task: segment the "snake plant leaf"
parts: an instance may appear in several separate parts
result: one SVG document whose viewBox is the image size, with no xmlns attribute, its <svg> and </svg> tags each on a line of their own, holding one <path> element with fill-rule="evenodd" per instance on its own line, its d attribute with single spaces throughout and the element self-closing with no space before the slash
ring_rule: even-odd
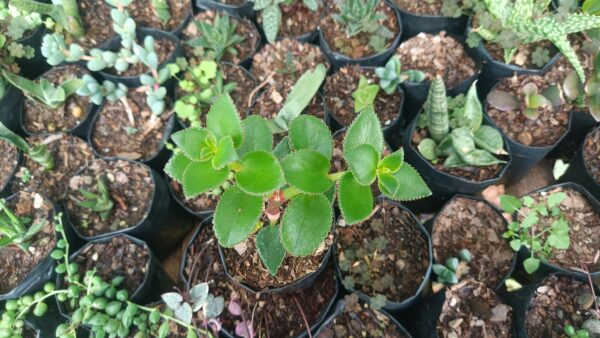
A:
<svg viewBox="0 0 600 338">
<path fill-rule="evenodd" d="M 262 25 L 264 33 L 268 43 L 272 43 L 276 42 L 277 37 L 281 22 L 282 15 L 281 10 L 277 4 L 271 5 L 265 8 L 261 11 Z"/>
<path fill-rule="evenodd" d="M 285 250 L 281 242 L 280 231 L 278 225 L 270 225 L 264 228 L 256 235 L 256 247 L 262 262 L 272 276 L 276 276 L 277 272 L 283 261 L 285 256 Z"/>
<path fill-rule="evenodd" d="M 507 153 L 504 149 L 504 141 L 501 133 L 496 129 L 490 126 L 484 125 L 479 128 L 474 134 L 474 140 L 477 146 L 492 153 L 498 155 L 502 155 Z"/>
<path fill-rule="evenodd" d="M 332 207 L 328 199 L 322 195 L 301 195 L 291 200 L 284 213 L 281 226 L 281 238 L 283 246 L 287 252 L 294 256 L 306 256 L 314 253 L 329 233 L 332 225 L 333 217 Z"/>
<path fill-rule="evenodd" d="M 254 230 L 262 212 L 263 204 L 263 197 L 250 195 L 244 192 L 238 186 L 233 186 L 224 192 L 216 208 L 213 222 L 215 234 L 221 246 L 226 247 L 232 247 L 248 238 Z"/>
<path fill-rule="evenodd" d="M 373 193 L 370 186 L 365 186 L 359 183 L 358 181 L 351 172 L 346 172 L 339 183 L 338 201 L 343 218 L 348 225 L 355 224 L 363 221 L 369 217 L 373 210 Z"/>
<path fill-rule="evenodd" d="M 421 141 L 418 146 L 418 149 L 421 155 L 426 159 L 430 161 L 435 161 L 437 160 L 436 149 L 436 143 L 433 139 L 427 138 Z"/>
<path fill-rule="evenodd" d="M 482 123 L 483 119 L 483 109 L 478 97 L 477 92 L 477 86 L 476 88 L 477 81 L 475 81 L 470 88 L 466 96 L 466 99 L 464 109 L 462 112 L 462 116 L 465 120 L 469 122 L 467 127 L 473 132 L 479 129 Z"/>
<path fill-rule="evenodd" d="M 263 195 L 271 192 L 281 187 L 285 182 L 283 172 L 279 163 L 273 154 L 265 151 L 253 151 L 244 156 L 239 163 L 241 164 L 241 170 L 236 172 L 235 177 L 239 187 L 247 193 L 254 195 Z"/>
<path fill-rule="evenodd" d="M 276 158 L 280 161 L 282 161 L 286 156 L 290 154 L 292 150 L 288 136 L 285 136 L 275 147 L 272 152 Z"/>
<path fill-rule="evenodd" d="M 495 164 L 505 163 L 505 161 L 500 160 L 495 157 L 489 152 L 485 150 L 477 149 L 469 153 L 465 154 L 459 154 L 462 160 L 466 163 L 473 166 L 489 166 Z"/>
<path fill-rule="evenodd" d="M 331 159 L 333 151 L 333 139 L 331 135 L 331 132 L 327 126 L 322 120 L 310 115 L 301 115 L 291 123 L 289 131 L 289 138 L 292 145 L 295 150 L 300 150 L 304 149 L 317 151 L 323 154 L 327 159 Z"/>
<path fill-rule="evenodd" d="M 328 176 L 331 164 L 329 160 L 321 153 L 313 150 L 299 150 L 285 157 L 282 162 L 282 166 L 287 182 L 303 192 L 312 194 L 323 193 L 330 189 L 333 183 Z"/>
</svg>

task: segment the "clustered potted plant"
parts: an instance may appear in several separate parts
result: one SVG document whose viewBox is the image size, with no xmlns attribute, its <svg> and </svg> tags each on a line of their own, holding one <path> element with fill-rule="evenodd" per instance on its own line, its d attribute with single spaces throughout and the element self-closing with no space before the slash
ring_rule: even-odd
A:
<svg viewBox="0 0 600 338">
<path fill-rule="evenodd" d="M 499 0 L 0 0 L 0 243 L 0 337 L 99 338 L 304 337 L 600 337 L 600 315 L 597 280 L 600 275 L 600 48 L 600 1 Z M 539 173 L 552 171 L 553 179 Z"/>
</svg>

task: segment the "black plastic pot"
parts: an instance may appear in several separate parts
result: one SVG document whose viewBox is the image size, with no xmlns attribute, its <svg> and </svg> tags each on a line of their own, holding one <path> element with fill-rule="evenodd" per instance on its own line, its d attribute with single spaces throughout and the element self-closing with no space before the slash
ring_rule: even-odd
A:
<svg viewBox="0 0 600 338">
<path fill-rule="evenodd" d="M 463 198 L 476 201 L 482 202 L 488 205 L 497 215 L 499 219 L 501 219 L 506 228 L 508 227 L 508 223 L 498 208 L 486 200 L 480 197 L 471 195 L 457 194 L 448 201 L 440 210 L 433 219 L 430 220 L 425 223 L 425 227 L 433 238 L 434 227 L 437 219 L 445 208 L 448 205 L 458 198 Z M 515 270 L 517 265 L 518 257 L 517 253 L 515 253 L 512 260 L 511 267 L 507 274 L 499 281 L 498 285 L 495 286 L 493 290 L 498 294 L 502 294 L 506 292 L 505 281 L 512 275 Z"/>
<path fill-rule="evenodd" d="M 113 236 L 97 239 L 88 243 L 80 249 L 70 255 L 71 262 L 87 247 L 97 243 L 103 243 L 110 242 L 114 237 L 123 236 L 136 245 L 144 247 L 148 252 L 148 261 L 144 278 L 142 282 L 133 293 L 129 296 L 129 300 L 140 305 L 150 304 L 160 299 L 161 294 L 168 292 L 173 290 L 174 284 L 162 267 L 159 260 L 148 246 L 146 242 L 132 237 L 125 234 L 114 234 Z M 57 300 L 59 310 L 62 316 L 70 320 L 71 316 L 64 303 Z M 57 289 L 63 288 L 64 277 L 61 275 L 56 277 L 56 283 Z M 82 270 L 80 273 L 84 273 Z"/>
<path fill-rule="evenodd" d="M 47 32 L 47 31 L 43 23 L 40 27 L 39 27 L 28 36 L 17 41 L 25 46 L 31 46 L 35 51 L 34 57 L 30 59 L 22 58 L 17 58 L 15 61 L 21 70 L 21 75 L 30 78 L 35 78 L 52 67 L 47 64 L 46 60 L 41 53 L 41 45 L 43 37 Z M 40 1 L 44 3 L 49 1 Z"/>
<path fill-rule="evenodd" d="M 583 155 L 584 153 L 585 141 L 583 141 L 577 154 L 570 163 L 570 166 L 567 172 L 561 181 L 570 181 L 575 182 L 586 188 L 595 198 L 600 200 L 600 182 L 598 182 L 593 178 L 588 169 Z M 596 132 L 599 132 L 600 128 L 599 126 L 586 135 L 586 139 Z"/>
<path fill-rule="evenodd" d="M 526 323 L 527 312 L 533 300 L 535 294 L 535 290 L 543 283 L 543 280 L 535 284 L 526 285 L 521 289 L 515 292 L 511 293 L 509 301 L 513 309 L 513 321 L 514 331 L 513 336 L 520 338 L 528 338 Z M 560 277 L 568 277 L 586 284 L 590 283 L 587 278 L 572 273 L 563 272 L 553 274 Z M 600 294 L 600 288 L 595 285 L 595 291 L 596 295 Z"/>
<path fill-rule="evenodd" d="M 588 111 L 573 110 L 569 116 L 571 127 L 561 141 L 551 152 L 548 156 L 552 158 L 561 158 L 568 159 L 573 157 L 573 154 L 577 153 L 580 149 L 580 147 L 586 136 L 593 128 L 599 124 Z"/>
<path fill-rule="evenodd" d="M 256 18 L 256 14 L 253 8 L 254 4 L 250 1 L 245 1 L 243 4 L 238 6 L 234 5 L 230 5 L 219 2 L 219 0 L 195 0 L 195 4 L 196 8 L 201 9 L 214 9 L 224 11 L 228 13 L 253 20 Z"/>
<path fill-rule="evenodd" d="M 569 182 L 554 185 L 533 191 L 526 195 L 529 195 L 552 190 L 556 188 L 561 188 L 570 189 L 578 192 L 583 195 L 597 213 L 600 213 L 600 202 L 583 187 L 575 183 Z M 530 276 L 531 280 L 536 281 L 546 277 L 547 275 L 558 272 L 563 273 L 568 273 L 577 276 L 586 277 L 584 273 L 555 265 L 542 260 L 540 263 L 540 267 L 535 273 Z M 519 266 L 522 266 L 522 262 L 527 258 L 531 256 L 530 250 L 522 246 L 519 255 Z M 591 278 L 600 278 L 600 271 L 590 271 Z"/>
<path fill-rule="evenodd" d="M 456 194 L 462 194 L 473 195 L 483 190 L 489 186 L 497 183 L 501 181 L 511 166 L 516 160 L 512 146 L 509 141 L 504 137 L 505 146 L 508 153 L 509 159 L 495 178 L 482 181 L 473 181 L 441 171 L 434 167 L 429 160 L 424 158 L 413 144 L 412 137 L 417 126 L 418 115 L 412 121 L 403 135 L 402 144 L 405 154 L 406 161 L 412 165 L 422 176 L 429 187 L 433 194 L 429 197 L 417 201 L 406 203 L 414 212 L 434 212 L 438 210 L 451 198 Z M 484 115 L 484 125 L 493 125 L 487 116 Z"/>
<path fill-rule="evenodd" d="M 162 138 L 160 147 L 156 154 L 148 158 L 136 160 L 139 162 L 145 164 L 158 171 L 162 171 L 165 165 L 171 156 L 171 152 L 166 148 L 166 144 L 170 138 L 171 134 L 179 130 L 179 126 L 175 122 L 175 112 L 169 118 Z M 108 160 L 120 159 L 115 156 L 106 156 L 102 154 L 95 148 L 93 140 L 94 138 L 94 127 L 98 120 L 103 107 L 106 103 L 106 100 L 98 107 L 96 115 L 95 113 L 86 137 L 86 141 L 90 144 L 95 156 Z"/>
<path fill-rule="evenodd" d="M 204 220 L 211 218 L 214 212 L 214 209 L 202 211 L 196 211 L 187 206 L 184 201 L 179 198 L 175 192 L 172 186 L 173 183 L 177 183 L 174 180 L 172 183 L 170 178 L 165 172 L 164 178 L 167 183 L 171 197 L 172 199 L 176 201 L 179 206 L 189 214 L 199 219 Z"/>
<path fill-rule="evenodd" d="M 395 138 L 401 130 L 401 127 L 406 99 L 406 95 L 401 87 L 397 87 L 397 92 L 399 92 L 402 97 L 400 108 L 393 122 L 389 125 L 382 127 L 382 129 L 386 138 L 391 140 Z M 323 107 L 325 112 L 325 116 L 324 120 L 331 130 L 335 132 L 348 127 L 343 125 L 336 117 L 329 108 L 325 99 L 325 94 L 322 90 L 320 95 L 323 97 Z M 373 69 L 376 67 L 360 67 L 366 69 Z"/>
<path fill-rule="evenodd" d="M 569 117 L 569 123 L 566 131 L 555 143 L 549 146 L 537 147 L 524 145 L 506 136 L 506 135 L 489 116 L 487 112 L 488 108 L 487 100 L 484 105 L 485 116 L 489 124 L 500 131 L 503 135 L 512 158 L 511 164 L 510 162 L 505 176 L 507 183 L 514 183 L 526 175 L 532 167 L 533 167 L 542 160 L 555 148 L 563 141 L 572 128 L 573 119 Z"/>
<path fill-rule="evenodd" d="M 49 254 L 47 257 L 38 263 L 20 283 L 20 284 L 8 292 L 0 295 L 0 302 L 10 299 L 15 299 L 28 294 L 32 294 L 43 289 L 43 286 L 54 279 L 55 273 L 54 268 L 56 265 L 56 261 Z M 53 203 L 54 207 L 53 217 L 62 213 L 63 226 L 66 238 L 71 248 L 75 250 L 79 248 L 83 243 L 77 236 L 70 224 L 67 220 L 63 211 L 62 207 Z M 60 232 L 56 231 L 56 237 L 57 241 L 62 238 Z M 7 198 L 9 201 L 17 196 L 17 194 Z M 52 203 L 51 201 L 44 197 L 48 203 Z"/>
<path fill-rule="evenodd" d="M 387 61 L 395 52 L 401 40 L 402 33 L 402 20 L 398 12 L 394 11 L 396 15 L 399 31 L 396 37 L 392 41 L 391 46 L 384 51 L 374 55 L 368 56 L 358 59 L 353 59 L 347 56 L 334 51 L 330 47 L 324 36 L 323 30 L 319 28 L 319 45 L 322 51 L 332 65 L 332 69 L 336 70 L 346 65 L 353 64 L 358 64 L 362 66 L 368 66 L 375 67 L 384 65 Z M 385 4 L 390 6 L 386 0 Z"/>
<path fill-rule="evenodd" d="M 406 81 L 401 84 L 401 86 L 406 94 L 407 108 L 404 113 L 404 119 L 406 122 L 411 121 L 420 110 L 427 98 L 431 83 L 430 81 L 421 82 L 421 83 Z M 481 59 L 474 49 L 470 48 L 466 45 L 464 37 L 447 33 L 447 36 L 453 38 L 462 44 L 465 52 L 476 64 L 476 70 L 475 74 L 456 85 L 455 87 L 447 88 L 447 96 L 456 96 L 460 94 L 466 94 L 472 85 L 480 76 L 482 68 L 482 63 Z"/>
<path fill-rule="evenodd" d="M 4 186 L 0 186 L 0 198 L 3 198 L 8 196 L 11 195 L 12 189 L 12 185 L 13 181 L 15 178 L 15 176 L 19 170 L 23 161 L 23 153 L 19 150 L 17 148 L 17 163 L 12 172 L 10 175 L 11 178 L 8 180 Z"/>
<path fill-rule="evenodd" d="M 145 217 L 137 224 L 124 229 L 89 237 L 81 234 L 76 227 L 72 227 L 78 236 L 88 242 L 95 241 L 99 239 L 110 238 L 122 234 L 131 236 L 145 241 L 159 258 L 164 258 L 176 247 L 180 244 L 181 239 L 188 233 L 192 226 L 190 219 L 176 203 L 172 203 L 169 195 L 167 183 L 159 173 L 147 166 L 141 163 L 132 161 L 127 161 L 134 165 L 144 166 L 151 174 L 152 179 L 153 193 L 151 199 L 150 207 L 146 212 Z"/>
<path fill-rule="evenodd" d="M 230 274 L 227 266 L 224 252 L 224 248 L 219 245 L 219 253 L 225 274 L 234 282 L 241 287 L 253 293 L 280 293 L 300 288 L 307 288 L 313 285 L 316 280 L 326 269 L 334 249 L 332 245 L 327 251 L 318 269 L 311 273 L 306 275 L 287 285 L 279 287 L 262 290 L 255 289 L 246 283 L 240 282 Z M 332 225 L 331 231 L 334 235 L 334 242 L 335 240 L 335 221 Z"/>
<path fill-rule="evenodd" d="M 8 128 L 14 132 L 20 135 L 24 135 L 24 131 L 21 127 L 20 120 L 24 97 L 21 91 L 9 84 L 4 96 L 0 100 L 0 121 Z"/>
<path fill-rule="evenodd" d="M 319 329 L 314 336 L 318 337 L 324 327 L 332 323 L 338 316 L 342 314 L 345 306 L 345 300 L 342 299 L 338 301 L 334 308 L 335 312 L 329 317 L 325 320 Z M 412 338 L 412 335 L 392 316 L 384 310 L 379 310 L 377 311 L 387 316 L 394 325 L 396 326 L 397 332 L 409 338 Z"/>
<path fill-rule="evenodd" d="M 140 28 L 136 30 L 136 35 L 138 42 L 142 43 L 146 36 L 151 36 L 155 38 L 155 40 L 164 39 L 172 41 L 175 45 L 175 49 L 165 61 L 159 65 L 159 68 L 166 64 L 174 62 L 179 57 L 183 55 L 183 49 L 180 40 L 176 35 L 166 32 L 158 30 L 146 28 Z M 129 76 L 123 76 L 116 74 L 110 73 L 105 70 L 98 73 L 105 79 L 115 83 L 121 83 L 131 88 L 142 86 L 140 79 L 140 74 Z M 101 46 L 101 49 L 116 52 L 120 50 L 121 46 L 121 39 L 118 35 Z"/>
<path fill-rule="evenodd" d="M 469 20 L 467 16 L 462 16 L 458 18 L 446 17 L 439 15 L 425 15 L 408 12 L 401 8 L 393 1 L 389 1 L 389 5 L 395 9 L 400 15 L 402 19 L 403 29 L 403 40 L 406 40 L 422 32 L 428 33 L 433 32 L 445 31 L 450 34 L 459 35 L 463 35 Z"/>
<path fill-rule="evenodd" d="M 408 213 L 416 223 L 424 237 L 426 238 L 428 245 L 429 265 L 421 283 L 418 288 L 415 294 L 399 302 L 391 300 L 387 300 L 383 309 L 390 311 L 400 311 L 408 308 L 412 306 L 420 300 L 429 284 L 432 271 L 433 257 L 432 241 L 431 237 L 425 228 L 414 214 L 407 208 L 401 204 L 381 196 L 377 198 L 377 202 L 385 201 L 397 206 Z M 344 275 L 339 266 L 337 258 L 337 242 L 334 242 L 334 259 L 336 271 L 339 280 L 344 280 Z M 358 290 L 350 289 L 346 288 L 348 293 L 357 293 L 362 301 L 369 302 L 370 296 Z M 337 234 L 333 237 L 337 238 Z"/>
</svg>

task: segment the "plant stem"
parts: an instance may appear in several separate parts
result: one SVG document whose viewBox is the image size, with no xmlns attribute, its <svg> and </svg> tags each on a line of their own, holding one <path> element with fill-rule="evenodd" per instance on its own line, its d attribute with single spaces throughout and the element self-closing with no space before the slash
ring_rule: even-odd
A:
<svg viewBox="0 0 600 338">
<path fill-rule="evenodd" d="M 68 293 L 68 290 L 56 290 L 54 291 L 49 293 L 38 299 L 36 299 L 19 313 L 15 319 L 19 319 L 23 316 L 28 313 L 30 308 L 35 305 L 42 302 L 46 299 L 50 297 L 55 296 L 59 294 L 63 294 Z"/>
</svg>

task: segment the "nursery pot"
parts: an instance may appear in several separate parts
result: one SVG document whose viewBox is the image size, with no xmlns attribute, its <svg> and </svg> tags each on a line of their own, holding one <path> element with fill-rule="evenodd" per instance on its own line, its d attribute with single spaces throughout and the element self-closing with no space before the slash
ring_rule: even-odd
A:
<svg viewBox="0 0 600 338">
<path fill-rule="evenodd" d="M 416 223 L 420 231 L 427 241 L 428 249 L 429 261 L 427 270 L 415 294 L 401 301 L 386 300 L 386 304 L 382 308 L 389 311 L 399 311 L 411 307 L 420 300 L 429 284 L 432 271 L 433 258 L 432 241 L 430 235 L 415 215 L 407 208 L 401 204 L 381 196 L 376 199 L 377 202 L 384 201 L 397 206 L 404 211 L 408 212 L 410 216 Z M 344 279 L 344 274 L 341 269 L 337 257 L 337 241 L 334 241 L 334 261 L 337 275 L 340 281 Z M 370 302 L 370 296 L 361 291 L 352 289 L 344 288 L 349 293 L 354 293 L 358 294 L 360 299 L 365 302 Z M 333 238 L 337 238 L 337 233 Z"/>
<path fill-rule="evenodd" d="M 88 236 L 82 235 L 74 226 L 73 228 L 79 237 L 88 242 L 96 241 L 100 239 L 111 238 L 118 235 L 127 235 L 144 240 L 154 252 L 161 258 L 165 257 L 179 244 L 181 239 L 186 235 L 191 227 L 191 223 L 178 205 L 170 201 L 167 183 L 159 173 L 145 165 L 137 162 L 127 161 L 133 164 L 143 166 L 151 173 L 153 190 L 151 204 L 144 217 L 140 222 L 127 228 L 94 236 Z"/>
<path fill-rule="evenodd" d="M 341 299 L 336 304 L 334 308 L 334 312 L 326 319 L 315 334 L 314 337 L 319 337 L 324 327 L 332 323 L 336 318 L 342 314 L 345 306 L 345 300 Z M 390 319 L 391 323 L 396 327 L 397 332 L 401 333 L 404 337 L 413 338 L 410 334 L 395 318 L 384 310 L 380 308 L 379 312 L 383 314 Z"/>
<path fill-rule="evenodd" d="M 18 285 L 10 291 L 0 295 L 0 302 L 11 299 L 16 299 L 28 294 L 32 294 L 43 289 L 44 285 L 54 279 L 55 273 L 54 268 L 56 265 L 56 261 L 49 254 L 47 257 L 40 261 Z M 54 217 L 62 213 L 62 217 L 61 217 L 66 238 L 71 248 L 78 249 L 83 243 L 77 236 L 67 219 L 61 206 L 53 203 L 54 209 L 51 217 Z M 55 231 L 56 235 L 56 241 L 62 238 L 60 231 Z M 8 202 L 12 199 L 16 198 L 17 194 L 15 194 L 7 198 Z M 45 201 L 52 203 L 51 201 L 44 197 Z"/>
<path fill-rule="evenodd" d="M 572 111 L 569 117 L 571 125 L 571 127 L 561 141 L 552 151 L 548 156 L 552 158 L 570 158 L 581 149 L 580 147 L 586 136 L 598 123 L 586 109 L 583 111 L 577 109 Z"/>
<path fill-rule="evenodd" d="M 166 60 L 159 65 L 159 69 L 166 64 L 174 62 L 179 57 L 183 55 L 183 50 L 179 38 L 173 34 L 155 29 L 143 28 L 136 29 L 136 36 L 138 43 L 142 43 L 146 36 L 151 36 L 155 38 L 155 41 L 161 39 L 169 40 L 175 44 L 175 50 L 168 56 Z M 115 83 L 121 83 L 131 88 L 143 86 L 140 80 L 140 74 L 129 76 L 123 76 L 116 74 L 110 73 L 105 70 L 99 72 L 101 76 L 105 79 Z M 102 45 L 101 49 L 116 52 L 120 50 L 121 46 L 121 38 L 117 36 Z"/>
<path fill-rule="evenodd" d="M 511 293 L 508 300 L 513 309 L 513 321 L 514 331 L 513 336 L 520 338 L 528 338 L 526 322 L 528 309 L 532 302 L 537 288 L 542 285 L 543 279 L 538 282 L 533 284 L 525 285 L 522 289 Z M 567 277 L 581 282 L 586 284 L 590 283 L 586 277 L 568 272 L 559 272 L 552 274 L 561 277 Z M 596 295 L 600 294 L 600 290 L 597 285 L 594 286 Z"/>
<path fill-rule="evenodd" d="M 335 51 L 331 49 L 329 44 L 326 40 L 322 29 L 319 29 L 319 45 L 321 50 L 325 55 L 331 64 L 333 69 L 336 70 L 348 64 L 358 64 L 362 66 L 368 66 L 375 67 L 384 65 L 387 61 L 395 52 L 401 40 L 403 24 L 400 15 L 397 11 L 395 11 L 399 31 L 396 37 L 392 41 L 391 45 L 383 51 L 373 55 L 357 59 L 354 59 Z M 390 6 L 386 0 L 385 5 Z"/>
<path fill-rule="evenodd" d="M 42 40 L 47 31 L 43 23 L 38 28 L 33 31 L 30 35 L 17 41 L 25 46 L 31 46 L 34 50 L 34 57 L 30 59 L 20 58 L 15 59 L 15 61 L 21 70 L 21 75 L 30 78 L 35 78 L 50 68 L 45 59 L 41 53 L 41 48 Z M 50 2 L 48 1 L 40 1 L 43 2 Z"/>
<path fill-rule="evenodd" d="M 595 198 L 600 200 L 600 183 L 595 180 L 590 173 L 586 165 L 584 157 L 585 139 L 581 144 L 579 149 L 575 157 L 571 162 L 568 170 L 564 177 L 561 181 L 564 180 L 575 182 L 586 188 Z M 591 136 L 594 132 L 599 132 L 600 126 L 588 133 L 586 139 Z"/>
<path fill-rule="evenodd" d="M 184 200 L 180 199 L 178 195 L 175 192 L 172 186 L 170 178 L 165 172 L 164 179 L 168 186 L 169 192 L 171 199 L 176 201 L 180 208 L 184 210 L 188 214 L 193 216 L 198 219 L 205 220 L 211 217 L 214 213 L 214 209 L 202 211 L 196 211 L 186 205 Z M 175 180 L 173 183 L 177 183 Z"/>
<path fill-rule="evenodd" d="M 497 175 L 493 178 L 481 181 L 473 181 L 441 171 L 434 167 L 429 160 L 424 158 L 413 144 L 412 137 L 416 129 L 418 120 L 418 115 L 412 121 L 403 136 L 402 143 L 406 159 L 423 177 L 433 194 L 429 197 L 418 201 L 407 203 L 410 207 L 423 212 L 434 212 L 440 208 L 452 197 L 456 194 L 462 194 L 473 195 L 483 190 L 489 186 L 500 182 L 507 172 L 510 167 L 516 160 L 512 146 L 509 141 L 504 136 L 504 142 L 508 153 L 509 159 Z M 484 115 L 484 124 L 494 126 L 490 121 L 488 117 Z"/>
<path fill-rule="evenodd" d="M 524 145 L 508 137 L 489 116 L 487 112 L 488 105 L 487 100 L 484 105 L 484 115 L 490 125 L 500 131 L 503 135 L 508 149 L 513 160 L 508 164 L 508 168 L 505 176 L 507 183 L 514 183 L 526 175 L 532 167 L 533 167 L 547 156 L 559 144 L 563 141 L 572 128 L 573 119 L 569 117 L 569 121 L 567 129 L 563 135 L 553 144 L 549 146 L 544 146 L 540 147 Z"/>
<path fill-rule="evenodd" d="M 405 114 L 404 121 L 411 121 L 419 111 L 427 99 L 429 91 L 431 85 L 431 81 L 425 81 L 420 83 L 407 81 L 403 82 L 400 86 L 405 90 L 407 101 L 407 108 L 404 113 Z M 470 77 L 464 80 L 452 88 L 447 88 L 447 95 L 453 97 L 458 95 L 467 93 L 471 86 L 480 76 L 482 68 L 482 63 L 481 59 L 474 49 L 470 48 L 466 45 L 464 37 L 452 34 L 447 34 L 447 36 L 453 38 L 462 45 L 466 54 L 475 62 L 476 68 L 476 72 Z"/>
<path fill-rule="evenodd" d="M 3 96 L 0 100 L 0 122 L 4 124 L 7 128 L 20 135 L 24 135 L 24 132 L 21 126 L 20 119 L 24 97 L 21 91 L 13 86 L 7 83 L 7 88 Z"/>
<path fill-rule="evenodd" d="M 149 304 L 160 299 L 160 295 L 173 289 L 174 284 L 167 274 L 162 268 L 158 259 L 144 241 L 137 239 L 125 234 L 114 234 L 111 236 L 94 240 L 88 243 L 80 249 L 70 255 L 70 260 L 74 261 L 77 256 L 81 254 L 83 250 L 92 245 L 98 243 L 105 243 L 110 242 L 113 238 L 122 236 L 126 238 L 132 243 L 143 248 L 148 251 L 148 261 L 143 281 L 141 283 L 134 292 L 129 295 L 129 300 L 137 304 L 142 305 Z M 63 302 L 57 300 L 58 308 L 63 317 L 70 319 L 71 315 Z M 64 287 L 64 279 L 62 275 L 56 277 L 56 283 L 57 289 Z M 85 273 L 83 270 L 79 273 Z"/>
<path fill-rule="evenodd" d="M 190 2 L 188 7 L 189 11 L 185 18 L 175 30 L 170 31 L 170 33 L 180 38 L 182 37 L 183 31 L 191 21 L 192 20 L 195 9 L 193 3 Z"/>
<path fill-rule="evenodd" d="M 23 161 L 23 152 L 17 149 L 17 162 L 13 170 L 10 174 L 10 178 L 9 178 L 4 186 L 0 186 L 0 198 L 3 198 L 8 196 L 11 195 L 12 189 L 12 184 L 14 180 L 16 175 L 20 169 L 21 165 Z"/>
<path fill-rule="evenodd" d="M 237 16 L 255 20 L 256 14 L 253 8 L 254 4 L 250 1 L 245 1 L 240 5 L 231 5 L 222 3 L 218 0 L 195 0 L 195 5 L 197 9 L 211 9 L 223 11 Z"/>
<path fill-rule="evenodd" d="M 553 273 L 567 273 L 576 276 L 588 277 L 584 273 L 556 265 L 543 260 L 541 260 L 539 269 L 533 274 L 528 277 L 535 281 L 540 280 Z M 545 188 L 536 190 L 528 194 L 532 194 L 549 191 L 556 188 L 563 188 L 576 191 L 583 195 L 595 211 L 595 212 L 600 213 L 600 202 L 582 186 L 575 183 L 570 182 L 553 185 Z M 522 266 L 522 263 L 526 258 L 531 257 L 531 253 L 529 249 L 523 246 L 522 245 L 519 255 L 519 266 Z M 593 278 L 600 278 L 600 271 L 590 271 L 590 276 Z M 515 215 L 513 215 L 514 220 Z"/>
<path fill-rule="evenodd" d="M 389 1 L 389 5 L 395 9 L 401 15 L 403 30 L 403 40 L 406 40 L 422 32 L 429 33 L 434 32 L 445 31 L 450 34 L 459 35 L 463 35 L 469 19 L 467 16 L 463 15 L 457 18 L 447 17 L 439 15 L 416 14 L 404 10 L 393 1 Z"/>
</svg>

